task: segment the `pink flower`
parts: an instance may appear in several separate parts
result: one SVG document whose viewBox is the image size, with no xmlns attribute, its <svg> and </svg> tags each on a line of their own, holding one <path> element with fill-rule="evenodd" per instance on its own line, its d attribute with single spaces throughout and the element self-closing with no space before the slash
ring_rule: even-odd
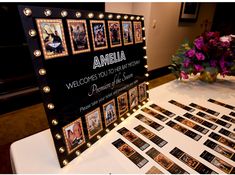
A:
<svg viewBox="0 0 235 175">
<path fill-rule="evenodd" d="M 188 68 L 190 64 L 191 63 L 189 59 L 185 59 L 187 60 L 184 60 L 183 65 L 185 68 Z"/>
<path fill-rule="evenodd" d="M 205 56 L 201 53 L 196 53 L 196 58 L 199 60 L 204 60 L 205 58 Z"/>
<path fill-rule="evenodd" d="M 193 49 L 188 50 L 185 54 L 185 56 L 186 56 L 190 58 L 194 57 L 195 53 L 195 50 Z"/>
<path fill-rule="evenodd" d="M 196 72 L 200 72 L 204 70 L 203 66 L 199 65 L 195 65 L 194 67 L 195 67 Z"/>
<path fill-rule="evenodd" d="M 210 39 L 209 42 L 209 44 L 213 46 L 217 46 L 218 42 L 216 39 Z"/>
<path fill-rule="evenodd" d="M 194 44 L 197 49 L 200 50 L 201 50 L 204 44 L 203 38 L 201 35 L 200 37 L 194 40 Z"/>
<path fill-rule="evenodd" d="M 188 73 L 186 73 L 183 71 L 180 72 L 180 77 L 184 79 L 188 79 L 189 78 L 187 74 Z"/>
<path fill-rule="evenodd" d="M 232 41 L 232 37 L 230 35 L 228 36 L 224 36 L 220 37 L 220 41 L 223 42 L 228 42 L 228 43 Z"/>
</svg>

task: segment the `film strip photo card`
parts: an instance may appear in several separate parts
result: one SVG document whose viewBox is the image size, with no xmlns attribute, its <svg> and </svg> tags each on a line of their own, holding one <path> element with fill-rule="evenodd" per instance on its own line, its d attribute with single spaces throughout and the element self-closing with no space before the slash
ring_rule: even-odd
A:
<svg viewBox="0 0 235 175">
<path fill-rule="evenodd" d="M 117 149 L 131 161 L 137 166 L 140 168 L 141 168 L 150 161 L 148 161 L 148 160 L 141 155 L 130 146 L 121 139 L 118 139 L 112 143 Z"/>
<path fill-rule="evenodd" d="M 163 139 L 152 132 L 141 125 L 139 125 L 134 128 L 134 129 L 142 135 L 154 143 L 158 146 L 161 147 L 165 146 L 168 142 Z"/>
<path fill-rule="evenodd" d="M 158 167 L 153 166 L 144 174 L 162 174 L 164 173 L 157 168 Z"/>
<path fill-rule="evenodd" d="M 150 145 L 140 138 L 135 134 L 127 129 L 128 128 L 123 127 L 117 131 L 120 134 L 125 138 L 132 143 L 141 150 L 143 151 L 144 150 L 150 146 Z"/>
<path fill-rule="evenodd" d="M 204 145 L 218 153 L 235 162 L 235 153 L 228 149 L 208 139 L 204 144 Z"/>
<path fill-rule="evenodd" d="M 219 174 L 213 170 L 196 159 L 191 156 L 180 149 L 176 147 L 174 149 L 170 151 L 171 156 L 172 155 L 185 164 L 200 174 Z"/>
<path fill-rule="evenodd" d="M 141 111 L 142 111 L 157 119 L 163 122 L 165 122 L 168 118 L 150 109 L 146 107 L 142 108 Z"/>
<path fill-rule="evenodd" d="M 170 121 L 165 124 L 172 128 L 181 133 L 191 138 L 192 139 L 196 140 L 196 141 L 200 140 L 202 136 L 182 126 L 173 121 Z"/>
<path fill-rule="evenodd" d="M 232 127 L 230 126 L 232 125 L 226 122 L 221 120 L 209 115 L 202 112 L 198 112 L 197 115 L 204 118 L 205 119 L 209 120 L 215 123 L 225 127 L 228 128 Z"/>
<path fill-rule="evenodd" d="M 162 130 L 162 129 L 165 127 L 157 123 L 145 116 L 141 114 L 138 114 L 134 117 L 136 118 L 144 123 L 149 126 L 158 131 Z"/>
<path fill-rule="evenodd" d="M 172 100 L 168 101 L 168 102 L 177 106 L 181 108 L 190 112 L 192 112 L 196 110 L 192 108 L 181 103 L 174 100 Z"/>
<path fill-rule="evenodd" d="M 234 133 L 223 128 L 222 127 L 219 131 L 219 133 L 220 133 L 226 136 L 235 141 L 235 133 Z"/>
<path fill-rule="evenodd" d="M 150 107 L 164 114 L 169 117 L 172 117 L 176 115 L 176 114 L 173 113 L 168 110 L 165 109 L 155 104 L 148 105 L 150 106 Z"/>
<path fill-rule="evenodd" d="M 231 149 L 235 150 L 235 142 L 232 141 L 222 136 L 221 136 L 218 134 L 214 132 L 213 132 L 208 136 L 211 138 L 219 142 L 228 147 L 233 148 Z"/>
<path fill-rule="evenodd" d="M 220 118 L 223 119 L 234 124 L 235 124 L 235 119 L 232 118 L 232 117 L 225 115 L 224 115 Z"/>
<path fill-rule="evenodd" d="M 170 159 L 156 149 L 155 148 L 151 148 L 150 150 L 145 153 L 157 163 L 170 173 L 173 174 L 189 174 L 188 172 L 183 169 L 178 165 L 175 163 Z"/>
<path fill-rule="evenodd" d="M 210 109 L 204 107 L 196 104 L 195 103 L 191 103 L 191 104 L 188 105 L 192 107 L 193 107 L 199 110 L 201 110 L 210 114 L 215 115 L 213 116 L 218 116 L 220 113 Z"/>
<path fill-rule="evenodd" d="M 231 105 L 226 104 L 222 102 L 212 99 L 208 99 L 208 102 L 210 102 L 224 107 L 235 111 L 235 107 Z"/>
<path fill-rule="evenodd" d="M 212 123 L 202 119 L 189 113 L 185 113 L 183 116 L 189 119 L 191 119 L 191 120 L 196 122 L 197 123 L 201 124 L 206 127 L 211 129 L 214 130 L 217 128 L 217 125 L 215 125 Z"/>
<path fill-rule="evenodd" d="M 207 151 L 205 151 L 199 156 L 210 163 L 215 166 L 215 167 L 219 169 L 225 173 L 230 174 L 234 174 L 235 172 L 235 167 L 231 165 L 223 160 L 212 154 Z"/>
</svg>

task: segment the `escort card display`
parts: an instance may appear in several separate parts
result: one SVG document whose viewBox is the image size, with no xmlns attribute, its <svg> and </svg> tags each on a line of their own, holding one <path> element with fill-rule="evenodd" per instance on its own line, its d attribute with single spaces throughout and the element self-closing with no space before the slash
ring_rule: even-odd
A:
<svg viewBox="0 0 235 175">
<path fill-rule="evenodd" d="M 115 127 L 148 100 L 147 62 L 144 27 L 144 20 L 143 16 L 96 12 L 67 9 L 35 7 L 31 6 L 19 6 L 19 11 L 29 47 L 32 60 L 43 98 L 44 105 L 59 161 L 61 167 L 66 165 Z"/>
</svg>

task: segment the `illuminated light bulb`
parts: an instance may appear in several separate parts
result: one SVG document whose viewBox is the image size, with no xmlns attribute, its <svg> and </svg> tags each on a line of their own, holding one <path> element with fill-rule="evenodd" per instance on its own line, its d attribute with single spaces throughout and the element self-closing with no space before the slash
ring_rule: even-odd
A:
<svg viewBox="0 0 235 175">
<path fill-rule="evenodd" d="M 141 105 L 138 105 L 138 108 L 141 108 Z"/>
<path fill-rule="evenodd" d="M 78 157 L 81 153 L 80 152 L 80 151 L 77 150 L 75 153 Z"/>
<path fill-rule="evenodd" d="M 99 135 L 97 135 L 97 139 L 101 139 L 101 136 Z"/>
<path fill-rule="evenodd" d="M 66 17 L 68 14 L 68 12 L 64 10 L 61 12 L 61 16 L 64 17 Z"/>
<path fill-rule="evenodd" d="M 143 105 L 147 103 L 146 102 L 142 102 Z"/>
<path fill-rule="evenodd" d="M 122 117 L 121 120 L 122 121 L 126 120 Z"/>
<path fill-rule="evenodd" d="M 144 83 L 147 85 L 149 85 L 149 82 Z"/>
<path fill-rule="evenodd" d="M 131 16 L 130 19 L 133 20 L 134 18 L 134 16 Z"/>
<path fill-rule="evenodd" d="M 139 20 L 141 18 L 138 16 L 137 15 L 136 20 Z"/>
<path fill-rule="evenodd" d="M 149 77 L 149 74 L 147 73 L 144 75 L 147 77 Z"/>
<path fill-rule="evenodd" d="M 136 109 L 133 109 L 133 112 L 136 112 Z"/>
<path fill-rule="evenodd" d="M 146 37 L 143 37 L 143 40 L 146 40 Z"/>
<path fill-rule="evenodd" d="M 148 65 L 143 66 L 146 68 L 148 68 Z"/>
<path fill-rule="evenodd" d="M 125 20 L 129 18 L 128 17 L 126 14 L 124 17 Z"/>
<path fill-rule="evenodd" d="M 150 101 L 149 97 L 148 99 L 147 97 L 147 101 Z"/>
<path fill-rule="evenodd" d="M 116 123 L 114 123 L 115 128 L 118 124 Z"/>
<path fill-rule="evenodd" d="M 32 10 L 29 8 L 24 8 L 23 12 L 25 15 L 26 16 L 31 16 L 32 14 Z"/>
<path fill-rule="evenodd" d="M 61 139 L 61 135 L 60 134 L 56 134 L 55 137 L 57 140 Z"/>
<path fill-rule="evenodd" d="M 149 93 L 149 90 L 145 91 L 148 93 Z"/>
<path fill-rule="evenodd" d="M 52 120 L 52 125 L 57 125 L 58 123 L 59 122 L 55 119 Z"/>
<path fill-rule="evenodd" d="M 121 15 L 117 15 L 116 18 L 119 19 L 121 18 Z"/>
<path fill-rule="evenodd" d="M 101 19 L 104 18 L 104 14 L 100 13 L 102 14 L 99 14 L 99 18 Z"/>
<path fill-rule="evenodd" d="M 40 75 L 45 75 L 46 74 L 46 70 L 44 69 L 40 69 L 39 72 Z"/>
<path fill-rule="evenodd" d="M 148 48 L 145 46 L 142 48 L 145 50 Z"/>
<path fill-rule="evenodd" d="M 48 109 L 52 110 L 53 108 L 54 110 L 54 104 L 50 103 L 47 105 Z"/>
<path fill-rule="evenodd" d="M 65 158 L 65 160 L 63 160 L 63 164 L 65 167 L 68 163 L 68 162 Z"/>
<path fill-rule="evenodd" d="M 88 16 L 89 18 L 93 18 L 94 16 L 94 14 L 93 13 L 89 13 Z"/>
<path fill-rule="evenodd" d="M 144 55 L 144 59 L 147 59 L 149 57 L 145 56 Z"/>
<path fill-rule="evenodd" d="M 81 13 L 80 12 L 76 12 L 75 16 L 78 18 L 82 17 L 81 16 Z"/>
<path fill-rule="evenodd" d="M 32 37 L 36 36 L 36 31 L 34 29 L 30 29 L 32 30 L 29 30 L 29 35 Z"/>
<path fill-rule="evenodd" d="M 113 17 L 112 13 L 111 15 L 110 13 L 108 16 L 109 19 L 112 19 Z"/>
<path fill-rule="evenodd" d="M 39 50 L 35 50 L 34 52 L 34 56 L 37 57 L 41 56 L 41 51 Z"/>
<path fill-rule="evenodd" d="M 87 147 L 91 147 L 91 143 L 87 143 Z"/>
<path fill-rule="evenodd" d="M 60 153 L 64 153 L 65 149 L 62 147 L 60 147 L 59 150 Z"/>
<path fill-rule="evenodd" d="M 142 30 L 145 30 L 145 27 L 143 27 Z"/>
<path fill-rule="evenodd" d="M 50 16 L 52 14 L 51 10 L 47 9 L 44 11 L 45 16 Z"/>
<path fill-rule="evenodd" d="M 107 134 L 109 132 L 111 131 L 108 129 L 106 129 Z"/>
<path fill-rule="evenodd" d="M 49 93 L 50 91 L 50 87 L 48 86 L 47 86 L 43 87 L 44 94 L 45 93 Z"/>
<path fill-rule="evenodd" d="M 127 112 L 127 116 L 130 116 L 132 114 L 128 113 Z"/>
<path fill-rule="evenodd" d="M 142 17 L 141 20 L 144 20 L 144 17 Z"/>
</svg>

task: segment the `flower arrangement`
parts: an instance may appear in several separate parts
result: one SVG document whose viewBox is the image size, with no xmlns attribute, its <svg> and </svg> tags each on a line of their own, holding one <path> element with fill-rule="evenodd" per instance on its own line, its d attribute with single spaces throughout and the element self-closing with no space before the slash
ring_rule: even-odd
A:
<svg viewBox="0 0 235 175">
<path fill-rule="evenodd" d="M 172 63 L 170 67 L 169 67 L 176 76 L 177 78 L 184 79 L 188 79 L 189 77 L 188 75 L 194 74 L 195 75 L 199 73 L 202 75 L 206 72 L 216 77 L 219 72 L 222 76 L 229 75 L 235 70 L 235 60 L 234 53 L 232 47 L 232 36 L 225 36 L 221 37 L 219 32 L 205 32 L 195 39 L 193 43 L 190 44 L 188 41 L 185 41 L 177 51 L 175 55 L 172 56 Z"/>
</svg>

